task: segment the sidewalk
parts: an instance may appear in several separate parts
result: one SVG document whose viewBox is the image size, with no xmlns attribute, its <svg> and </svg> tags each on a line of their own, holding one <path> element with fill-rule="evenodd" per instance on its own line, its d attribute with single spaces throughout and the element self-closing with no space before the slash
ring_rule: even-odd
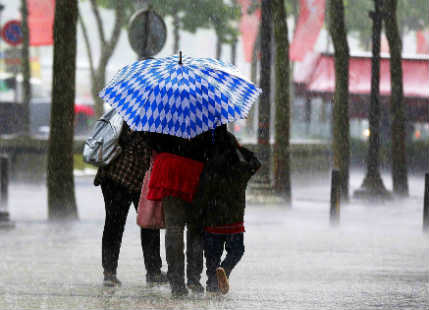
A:
<svg viewBox="0 0 429 310">
<path fill-rule="evenodd" d="M 102 288 L 101 246 L 104 212 L 103 202 L 100 190 L 92 186 L 90 177 L 79 177 L 75 179 L 80 222 L 65 224 L 47 222 L 46 185 L 33 185 L 11 184 L 9 210 L 12 219 L 17 224 L 14 229 L 0 231 L 0 309 L 247 309 L 429 309 L 429 236 L 422 234 L 423 177 L 410 178 L 411 198 L 390 205 L 370 206 L 354 201 L 341 209 L 341 226 L 334 228 L 329 227 L 329 180 L 296 185 L 293 193 L 293 206 L 290 210 L 279 204 L 250 204 L 247 209 L 245 242 L 247 251 L 230 278 L 231 292 L 224 297 L 192 296 L 180 300 L 171 299 L 168 286 L 150 288 L 146 286 L 144 265 L 142 260 L 134 211 L 130 211 L 119 262 L 118 276 L 124 285 L 116 290 Z M 360 185 L 363 176 L 353 173 L 351 181 L 352 190 Z"/>
</svg>

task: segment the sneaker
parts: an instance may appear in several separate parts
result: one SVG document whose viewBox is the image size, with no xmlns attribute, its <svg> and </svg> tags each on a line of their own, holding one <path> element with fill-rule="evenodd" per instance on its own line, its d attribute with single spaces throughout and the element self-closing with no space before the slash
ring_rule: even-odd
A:
<svg viewBox="0 0 429 310">
<path fill-rule="evenodd" d="M 226 274 L 224 269 L 222 267 L 218 267 L 216 270 L 216 275 L 218 283 L 218 287 L 219 289 L 222 294 L 227 294 L 229 290 L 229 283 L 228 278 Z"/>
<path fill-rule="evenodd" d="M 105 272 L 104 274 L 104 278 L 103 285 L 106 287 L 110 287 L 121 286 L 122 283 L 118 279 L 114 273 Z"/>
<path fill-rule="evenodd" d="M 147 274 L 146 276 L 146 280 L 147 284 L 153 284 L 151 285 L 160 284 L 164 284 L 168 283 L 168 281 L 167 274 L 164 272 L 159 272 L 161 273 L 151 274 Z"/>
<path fill-rule="evenodd" d="M 186 287 L 183 285 L 172 285 L 171 287 L 172 297 L 174 298 L 178 298 L 183 297 L 188 295 L 188 291 Z"/>
<path fill-rule="evenodd" d="M 194 281 L 192 282 L 188 282 L 188 284 L 187 286 L 192 292 L 200 294 L 204 293 L 204 288 L 198 281 Z"/>
</svg>

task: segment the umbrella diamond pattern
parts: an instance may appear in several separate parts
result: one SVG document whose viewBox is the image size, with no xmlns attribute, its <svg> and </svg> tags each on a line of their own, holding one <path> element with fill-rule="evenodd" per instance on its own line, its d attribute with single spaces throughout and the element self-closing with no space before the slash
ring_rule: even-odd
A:
<svg viewBox="0 0 429 310">
<path fill-rule="evenodd" d="M 214 59 L 184 57 L 180 65 L 178 55 L 164 58 L 143 60 L 135 62 L 121 69 L 100 93 L 99 95 L 119 113 L 133 130 L 153 132 L 172 135 L 184 138 L 192 138 L 199 134 L 216 127 L 246 117 L 251 106 L 262 91 L 240 74 L 236 67 Z"/>
</svg>

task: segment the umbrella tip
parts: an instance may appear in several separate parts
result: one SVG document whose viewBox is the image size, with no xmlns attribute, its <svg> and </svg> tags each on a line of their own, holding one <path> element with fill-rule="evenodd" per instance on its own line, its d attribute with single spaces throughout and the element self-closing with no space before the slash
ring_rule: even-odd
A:
<svg viewBox="0 0 429 310">
<path fill-rule="evenodd" d="M 183 64 L 182 59 L 182 51 L 179 51 L 179 62 L 178 62 L 181 66 Z"/>
</svg>

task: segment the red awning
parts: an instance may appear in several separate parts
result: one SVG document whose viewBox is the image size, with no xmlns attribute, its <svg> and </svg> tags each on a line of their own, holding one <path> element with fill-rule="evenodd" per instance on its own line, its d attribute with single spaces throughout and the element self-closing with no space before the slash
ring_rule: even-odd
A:
<svg viewBox="0 0 429 310">
<path fill-rule="evenodd" d="M 55 11 L 55 0 L 27 0 L 28 10 L 29 15 L 28 20 L 30 36 L 30 45 L 32 46 L 53 45 L 53 27 Z"/>
<path fill-rule="evenodd" d="M 333 95 L 335 88 L 335 78 L 334 59 L 333 55 L 321 54 L 301 63 L 296 63 L 294 74 L 294 80 L 298 87 L 300 93 L 308 95 Z M 423 58 L 403 58 L 402 62 L 404 97 L 419 100 L 429 101 L 429 57 Z M 349 64 L 349 89 L 350 95 L 369 95 L 371 87 L 371 56 L 351 56 Z M 390 71 L 389 58 L 382 57 L 380 64 L 380 92 L 381 96 L 390 96 Z"/>
<path fill-rule="evenodd" d="M 324 22 L 325 12 L 325 0 L 300 0 L 299 6 L 300 8 L 300 12 L 294 35 L 293 39 L 290 45 L 289 55 L 291 60 L 298 61 L 302 61 L 308 53 L 312 51 L 316 42 Z"/>
<path fill-rule="evenodd" d="M 252 57 L 254 45 L 258 34 L 259 29 L 259 25 L 261 17 L 261 9 L 257 8 L 254 12 L 250 13 L 248 11 L 249 7 L 253 4 L 251 0 L 238 0 L 238 2 L 241 6 L 241 18 L 239 28 L 242 36 L 243 44 L 245 59 L 248 63 L 252 61 Z"/>
</svg>

